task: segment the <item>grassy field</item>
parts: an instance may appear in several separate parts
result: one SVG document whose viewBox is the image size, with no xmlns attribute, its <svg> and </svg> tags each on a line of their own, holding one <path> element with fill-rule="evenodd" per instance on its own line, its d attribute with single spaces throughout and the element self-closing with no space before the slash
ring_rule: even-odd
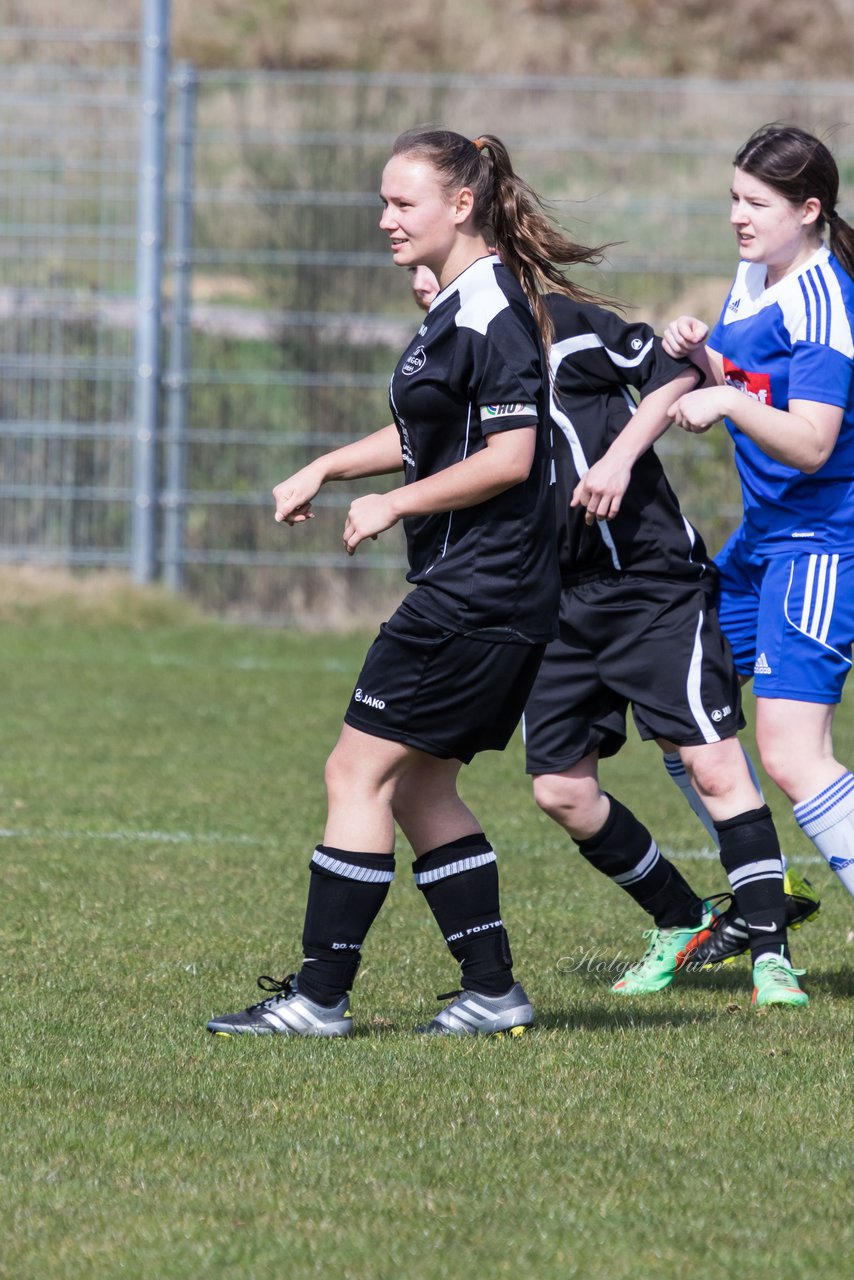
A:
<svg viewBox="0 0 854 1280">
<path fill-rule="evenodd" d="M 519 746 L 474 762 L 463 785 L 500 853 L 504 904 L 517 966 L 538 1012 L 538 1028 L 516 1041 L 422 1041 L 411 1032 L 457 975 L 408 871 L 410 853 L 401 842 L 398 878 L 370 939 L 352 1003 L 359 1033 L 347 1042 L 229 1041 L 206 1034 L 206 1018 L 252 1001 L 257 974 L 280 975 L 297 965 L 308 858 L 323 826 L 322 769 L 367 638 L 311 636 L 225 627 L 152 606 L 2 608 L 2 805 L 0 1187 L 5 1221 L 0 1276 L 23 1280 L 293 1276 L 377 1280 L 529 1274 L 539 1280 L 669 1280 L 699 1269 L 766 1280 L 835 1280 L 854 1264 L 851 1034 L 854 1029 L 854 909 L 797 831 L 780 796 L 768 791 L 787 847 L 825 897 L 821 918 L 794 936 L 795 959 L 808 967 L 809 1010 L 753 1013 L 747 964 L 679 980 L 669 992 L 628 1003 L 608 993 L 616 969 L 644 948 L 640 911 L 598 879 L 530 802 Z M 607 772 L 608 785 L 638 810 L 701 891 L 724 889 L 723 874 L 650 748 L 634 742 Z M 854 757 L 854 716 L 842 712 L 838 743 Z"/>
</svg>

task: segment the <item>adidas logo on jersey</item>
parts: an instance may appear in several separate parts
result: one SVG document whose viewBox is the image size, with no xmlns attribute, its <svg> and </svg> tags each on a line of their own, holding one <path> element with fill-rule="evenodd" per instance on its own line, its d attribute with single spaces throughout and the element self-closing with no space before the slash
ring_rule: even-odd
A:
<svg viewBox="0 0 854 1280">
<path fill-rule="evenodd" d="M 761 652 L 756 660 L 754 668 L 754 674 L 772 674 L 772 669 L 768 663 L 767 658 L 764 652 Z"/>
<path fill-rule="evenodd" d="M 739 308 L 740 298 L 736 298 L 730 301 L 728 309 L 729 311 L 736 312 Z"/>
</svg>

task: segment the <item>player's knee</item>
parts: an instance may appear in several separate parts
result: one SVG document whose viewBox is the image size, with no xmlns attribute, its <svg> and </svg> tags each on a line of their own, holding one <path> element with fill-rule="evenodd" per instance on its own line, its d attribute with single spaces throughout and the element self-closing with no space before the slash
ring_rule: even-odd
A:
<svg viewBox="0 0 854 1280">
<path fill-rule="evenodd" d="M 593 796 L 587 794 L 589 789 L 575 781 L 556 775 L 545 775 L 533 778 L 533 792 L 535 800 L 541 810 L 560 825 L 571 831 L 583 824 Z"/>
<path fill-rule="evenodd" d="M 757 743 L 762 765 L 772 782 L 786 795 L 792 795 L 797 790 L 799 779 L 803 766 L 791 745 L 774 736 L 763 739 L 759 738 Z"/>
<path fill-rule="evenodd" d="M 325 767 L 325 783 L 328 796 L 333 799 L 337 796 L 363 792 L 365 788 L 365 779 L 359 761 L 350 750 L 338 743 L 328 758 Z"/>
<path fill-rule="evenodd" d="M 745 799 L 745 788 L 754 789 L 740 744 L 733 738 L 691 749 L 684 749 L 681 754 L 692 785 L 703 800 L 725 800 L 736 793 L 740 799 Z"/>
<path fill-rule="evenodd" d="M 688 771 L 692 785 L 701 797 L 722 799 L 731 790 L 734 784 L 734 779 L 730 771 L 719 762 L 709 761 L 700 761 L 692 764 Z"/>
</svg>

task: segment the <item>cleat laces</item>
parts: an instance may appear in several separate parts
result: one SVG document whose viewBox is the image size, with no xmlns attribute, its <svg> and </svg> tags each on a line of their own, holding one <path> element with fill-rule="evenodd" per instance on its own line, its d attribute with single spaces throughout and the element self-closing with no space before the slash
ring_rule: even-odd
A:
<svg viewBox="0 0 854 1280">
<path fill-rule="evenodd" d="M 263 991 L 271 993 L 267 998 L 251 1006 L 246 1010 L 247 1014 L 265 1008 L 274 1004 L 276 1000 L 286 999 L 296 991 L 295 982 L 296 973 L 290 973 L 280 980 L 275 979 L 266 974 L 258 977 L 256 986 Z"/>
<path fill-rule="evenodd" d="M 767 957 L 757 963 L 761 967 L 763 975 L 767 975 L 769 982 L 776 986 L 780 986 L 792 989 L 792 977 L 801 977 L 806 975 L 807 970 L 802 968 L 795 968 L 787 963 L 784 959 L 775 957 Z"/>
</svg>

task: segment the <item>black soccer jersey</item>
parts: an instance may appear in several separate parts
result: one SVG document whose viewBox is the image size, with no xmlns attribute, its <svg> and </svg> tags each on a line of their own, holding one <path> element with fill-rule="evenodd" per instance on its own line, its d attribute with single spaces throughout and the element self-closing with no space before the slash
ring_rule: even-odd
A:
<svg viewBox="0 0 854 1280">
<path fill-rule="evenodd" d="M 626 321 L 609 311 L 555 294 L 548 297 L 555 330 L 550 356 L 554 384 L 551 402 L 557 482 L 556 500 L 561 577 L 565 583 L 592 573 L 631 572 L 637 574 L 698 579 L 713 571 L 702 538 L 684 516 L 653 447 L 637 460 L 617 517 L 586 525 L 583 507 L 570 508 L 571 495 L 579 479 L 603 454 L 631 418 L 635 403 L 628 388 L 636 388 L 642 396 L 671 381 L 691 365 L 686 361 L 676 361 L 667 356 L 649 324 Z"/>
<path fill-rule="evenodd" d="M 408 580 L 417 585 L 408 602 L 425 616 L 453 631 L 518 642 L 541 643 L 555 635 L 559 588 L 552 494 L 546 365 L 532 312 L 515 277 L 495 256 L 479 259 L 436 296 L 420 328 L 393 372 L 389 400 L 400 438 L 407 484 L 442 470 L 485 448 L 489 433 L 535 426 L 537 447 L 528 479 L 471 508 L 404 519 L 410 568 Z"/>
</svg>

